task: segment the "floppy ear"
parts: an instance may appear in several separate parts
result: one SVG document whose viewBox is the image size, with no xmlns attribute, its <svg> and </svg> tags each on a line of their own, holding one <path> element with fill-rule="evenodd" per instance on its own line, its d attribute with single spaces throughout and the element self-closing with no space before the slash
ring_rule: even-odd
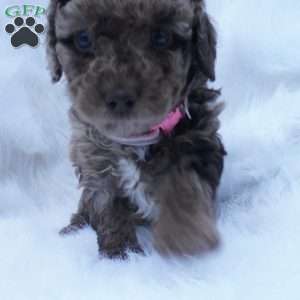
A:
<svg viewBox="0 0 300 300">
<path fill-rule="evenodd" d="M 60 79 L 62 75 L 62 67 L 58 59 L 58 58 L 56 50 L 56 44 L 57 42 L 55 26 L 55 20 L 57 9 L 58 9 L 66 4 L 69 0 L 51 0 L 48 8 L 47 15 L 48 22 L 47 39 L 47 52 L 48 62 L 52 80 L 54 82 L 58 82 Z"/>
<path fill-rule="evenodd" d="M 195 63 L 198 68 L 196 71 L 200 72 L 208 78 L 213 81 L 215 80 L 215 70 L 216 48 L 216 33 L 214 28 L 207 15 L 204 10 L 204 6 L 203 1 L 199 0 L 194 0 L 195 6 L 195 16 L 193 30 L 193 40 L 194 54 L 196 62 Z"/>
</svg>

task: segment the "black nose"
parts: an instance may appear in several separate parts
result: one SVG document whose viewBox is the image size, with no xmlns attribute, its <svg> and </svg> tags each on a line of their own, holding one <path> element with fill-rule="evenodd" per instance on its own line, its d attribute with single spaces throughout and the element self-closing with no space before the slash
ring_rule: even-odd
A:
<svg viewBox="0 0 300 300">
<path fill-rule="evenodd" d="M 106 103 L 106 104 L 110 111 L 121 114 L 128 113 L 132 110 L 135 104 L 135 100 L 134 97 L 123 91 L 117 91 L 107 98 Z"/>
</svg>

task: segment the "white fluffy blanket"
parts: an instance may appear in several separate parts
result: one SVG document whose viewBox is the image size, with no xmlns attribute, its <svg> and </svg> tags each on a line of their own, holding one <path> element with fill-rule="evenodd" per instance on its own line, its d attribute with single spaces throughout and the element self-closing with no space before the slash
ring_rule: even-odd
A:
<svg viewBox="0 0 300 300">
<path fill-rule="evenodd" d="M 0 111 L 0 300 L 68 300 L 105 299 L 109 300 L 130 299 L 185 299 L 189 300 L 206 299 L 238 300 L 257 299 L 299 299 L 300 267 L 300 27 L 300 2 L 296 0 L 207 0 L 209 9 L 219 33 L 219 43 L 216 87 L 222 87 L 222 98 L 228 106 L 222 116 L 222 134 L 228 153 L 224 175 L 219 194 L 220 208 L 219 228 L 223 238 L 222 248 L 215 254 L 200 259 L 166 261 L 154 254 L 147 257 L 132 256 L 128 262 L 118 262 L 98 259 L 95 235 L 91 229 L 84 230 L 78 235 L 62 239 L 57 233 L 66 222 L 77 204 L 79 193 L 68 158 L 67 147 L 69 131 L 66 112 L 69 106 L 63 83 L 52 87 L 45 65 L 44 47 L 13 49 L 4 28 L 9 19 L 2 14 L 0 21 Z M 13 4 L 24 4 L 19 0 L 2 0 L 0 9 Z M 46 4 L 46 0 L 34 1 L 30 4 Z"/>
</svg>

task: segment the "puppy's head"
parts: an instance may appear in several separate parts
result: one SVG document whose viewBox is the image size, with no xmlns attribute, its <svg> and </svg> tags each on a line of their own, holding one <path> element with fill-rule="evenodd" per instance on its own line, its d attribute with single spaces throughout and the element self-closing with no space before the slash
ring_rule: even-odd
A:
<svg viewBox="0 0 300 300">
<path fill-rule="evenodd" d="M 215 42 L 215 32 L 204 10 L 202 0 L 86 0 L 51 0 L 48 17 L 49 22 L 48 35 L 48 54 L 53 81 L 58 81 L 63 72 L 67 79 L 74 109 L 87 122 L 96 127 L 99 131 L 108 136 L 128 137 L 146 132 L 154 125 L 162 121 L 168 113 L 181 101 L 191 80 L 196 77 L 201 79 L 202 85 L 209 79 L 214 80 Z"/>
</svg>

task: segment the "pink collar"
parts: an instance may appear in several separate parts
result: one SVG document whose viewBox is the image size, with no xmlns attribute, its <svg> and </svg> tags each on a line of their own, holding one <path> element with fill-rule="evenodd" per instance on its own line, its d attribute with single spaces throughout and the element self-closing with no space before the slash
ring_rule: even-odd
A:
<svg viewBox="0 0 300 300">
<path fill-rule="evenodd" d="M 109 137 L 114 141 L 124 145 L 135 146 L 145 146 L 157 143 L 161 137 L 161 132 L 165 135 L 170 135 L 179 122 L 181 121 L 185 114 L 181 108 L 181 106 L 177 106 L 174 110 L 170 112 L 162 122 L 152 127 L 148 133 L 128 138 Z"/>
<path fill-rule="evenodd" d="M 180 108 L 178 106 L 176 109 L 170 112 L 162 122 L 156 125 L 151 128 L 151 131 L 155 131 L 160 130 L 165 134 L 167 135 L 171 133 L 176 126 L 181 120 L 184 116 L 184 115 Z"/>
</svg>

